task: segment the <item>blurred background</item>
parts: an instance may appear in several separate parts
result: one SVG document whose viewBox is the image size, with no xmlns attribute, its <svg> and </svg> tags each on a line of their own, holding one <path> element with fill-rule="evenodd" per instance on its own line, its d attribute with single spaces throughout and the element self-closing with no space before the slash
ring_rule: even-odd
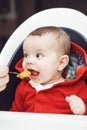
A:
<svg viewBox="0 0 87 130">
<path fill-rule="evenodd" d="M 10 36 L 19 25 L 25 20 L 29 17 L 36 13 L 45 9 L 59 7 L 66 7 L 75 9 L 79 11 L 80 11 L 86 15 L 87 15 L 87 0 L 0 0 L 0 53 L 2 49 L 6 42 Z M 16 43 L 11 43 L 14 44 Z"/>
</svg>

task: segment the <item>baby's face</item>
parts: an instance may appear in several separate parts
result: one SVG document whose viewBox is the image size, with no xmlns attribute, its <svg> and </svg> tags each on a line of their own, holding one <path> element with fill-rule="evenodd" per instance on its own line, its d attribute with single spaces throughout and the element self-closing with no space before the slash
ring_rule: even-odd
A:
<svg viewBox="0 0 87 130">
<path fill-rule="evenodd" d="M 25 41 L 23 46 L 24 54 L 24 60 L 22 66 L 23 64 L 23 68 L 28 70 L 31 71 L 30 79 L 35 82 L 38 83 L 40 83 L 44 85 L 54 82 L 56 82 L 58 78 L 58 57 L 57 46 L 58 48 L 56 41 L 56 39 L 50 34 L 45 34 L 47 35 L 39 36 L 32 36 L 32 35 L 28 37 Z"/>
</svg>

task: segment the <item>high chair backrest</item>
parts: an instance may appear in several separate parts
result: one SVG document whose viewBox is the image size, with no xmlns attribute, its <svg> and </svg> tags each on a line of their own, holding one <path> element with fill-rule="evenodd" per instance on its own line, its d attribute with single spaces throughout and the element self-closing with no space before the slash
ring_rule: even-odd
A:
<svg viewBox="0 0 87 130">
<path fill-rule="evenodd" d="M 86 16 L 80 12 L 76 10 L 68 8 L 55 8 L 51 9 L 48 9 L 40 12 L 32 16 L 22 23 L 14 32 L 8 40 L 2 51 L 0 55 L 0 65 L 7 65 L 10 67 L 10 71 L 15 71 L 15 67 L 14 67 L 17 61 L 23 56 L 22 49 L 22 45 L 23 41 L 28 34 L 35 29 L 39 27 L 46 26 L 58 26 L 63 28 L 70 36 L 71 40 L 78 44 L 85 49 L 86 52 L 87 50 L 87 16 Z M 0 110 L 9 110 L 11 106 L 12 102 L 14 98 L 15 90 L 17 86 L 17 84 L 21 81 L 14 76 L 15 75 L 10 75 L 10 81 L 7 87 L 4 91 L 0 93 Z"/>
</svg>

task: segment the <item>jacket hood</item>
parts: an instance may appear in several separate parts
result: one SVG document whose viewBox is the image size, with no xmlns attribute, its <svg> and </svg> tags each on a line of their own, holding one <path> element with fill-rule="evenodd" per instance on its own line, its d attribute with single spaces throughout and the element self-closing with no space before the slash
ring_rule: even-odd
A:
<svg viewBox="0 0 87 130">
<path fill-rule="evenodd" d="M 74 80 L 83 79 L 87 79 L 87 55 L 84 49 L 80 47 L 80 46 L 73 42 L 71 42 L 71 46 L 70 55 L 69 59 L 70 57 L 69 63 L 65 69 L 64 68 L 63 76 L 67 79 L 76 79 Z M 15 67 L 19 72 L 22 72 L 23 71 L 22 64 L 23 59 L 24 58 L 20 59 L 17 63 Z"/>
</svg>

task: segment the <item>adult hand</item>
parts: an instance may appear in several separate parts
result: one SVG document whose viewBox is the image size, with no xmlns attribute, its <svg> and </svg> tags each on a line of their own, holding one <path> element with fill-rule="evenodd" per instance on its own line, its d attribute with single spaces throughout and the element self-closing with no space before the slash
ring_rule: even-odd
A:
<svg viewBox="0 0 87 130">
<path fill-rule="evenodd" d="M 6 88 L 7 84 L 9 81 L 9 74 L 8 76 L 9 68 L 6 66 L 0 66 L 0 92 L 4 90 Z"/>
</svg>

